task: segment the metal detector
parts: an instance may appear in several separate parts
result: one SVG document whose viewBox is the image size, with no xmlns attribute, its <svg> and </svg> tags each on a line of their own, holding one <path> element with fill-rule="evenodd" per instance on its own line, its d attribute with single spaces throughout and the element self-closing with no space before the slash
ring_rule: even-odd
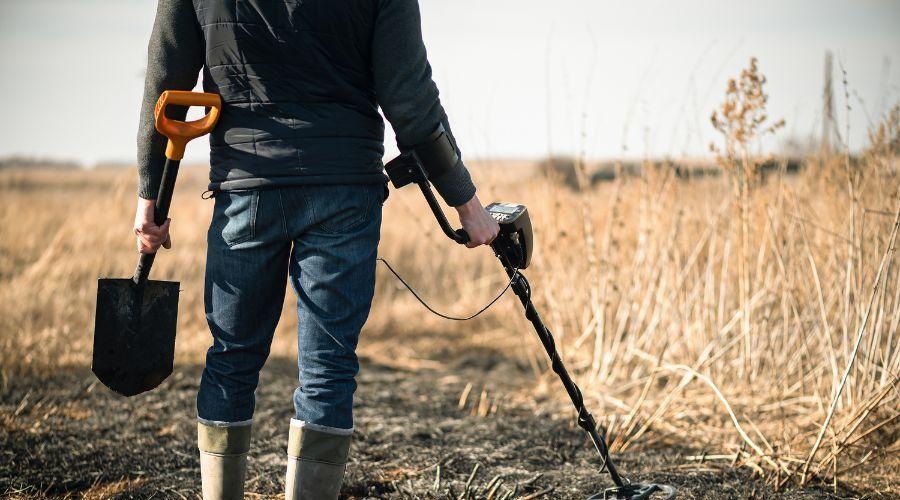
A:
<svg viewBox="0 0 900 500">
<path fill-rule="evenodd" d="M 524 307 L 526 318 L 531 322 L 551 361 L 553 371 L 559 376 L 577 412 L 579 426 L 588 433 L 603 462 L 601 467 L 606 469 L 615 485 L 588 498 L 588 500 L 670 500 L 676 498 L 676 490 L 673 486 L 651 483 L 632 483 L 620 475 L 612 461 L 603 435 L 590 412 L 586 409 L 581 391 L 572 379 L 558 353 L 551 332 L 544 324 L 532 301 L 530 284 L 520 271 L 529 266 L 533 249 L 533 232 L 527 209 L 524 205 L 512 203 L 492 203 L 485 208 L 500 225 L 500 233 L 490 246 L 510 278 L 510 286 Z M 469 242 L 469 235 L 462 229 L 453 229 L 434 195 L 425 170 L 416 155 L 410 152 L 397 157 L 384 167 L 393 185 L 398 189 L 413 182 L 418 185 L 444 233 L 451 239 L 461 244 Z"/>
</svg>

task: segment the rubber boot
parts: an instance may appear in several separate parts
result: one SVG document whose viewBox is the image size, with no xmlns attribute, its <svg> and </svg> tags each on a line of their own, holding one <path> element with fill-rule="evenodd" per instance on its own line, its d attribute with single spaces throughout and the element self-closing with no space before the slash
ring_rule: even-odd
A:
<svg viewBox="0 0 900 500">
<path fill-rule="evenodd" d="M 352 429 L 345 430 L 313 425 L 292 419 L 289 435 L 287 472 L 285 486 L 285 500 L 336 500 L 339 494 L 348 458 Z"/>
<path fill-rule="evenodd" d="M 243 485 L 246 473 L 247 455 L 249 450 L 251 431 L 251 425 L 231 426 L 217 426 L 198 423 L 198 447 L 200 451 L 200 460 L 203 500 L 243 500 Z"/>
</svg>

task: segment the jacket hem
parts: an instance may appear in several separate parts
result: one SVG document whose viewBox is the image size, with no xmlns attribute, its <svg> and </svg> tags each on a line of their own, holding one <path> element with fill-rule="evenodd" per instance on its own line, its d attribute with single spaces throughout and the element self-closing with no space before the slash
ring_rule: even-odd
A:
<svg viewBox="0 0 900 500">
<path fill-rule="evenodd" d="M 209 182 L 208 191 L 227 191 L 256 190 L 307 185 L 346 184 L 383 184 L 389 181 L 388 177 L 382 172 L 376 173 L 354 174 L 308 175 L 237 179 Z"/>
</svg>

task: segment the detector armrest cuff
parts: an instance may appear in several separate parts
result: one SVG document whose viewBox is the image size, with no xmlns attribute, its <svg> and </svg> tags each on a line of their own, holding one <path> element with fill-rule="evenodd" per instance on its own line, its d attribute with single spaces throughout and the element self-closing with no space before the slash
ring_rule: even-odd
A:
<svg viewBox="0 0 900 500">
<path fill-rule="evenodd" d="M 453 141 L 450 136 L 446 131 L 443 124 L 439 124 L 437 128 L 426 140 L 410 149 L 419 160 L 429 179 L 435 179 L 452 170 L 459 164 L 459 156 Z"/>
<path fill-rule="evenodd" d="M 413 147 L 401 147 L 402 154 L 385 165 L 386 173 L 395 187 L 400 188 L 411 183 L 427 186 L 431 182 L 448 205 L 455 207 L 467 202 L 475 195 L 475 187 L 468 172 L 464 166 L 451 136 L 441 124 L 423 143 Z"/>
</svg>

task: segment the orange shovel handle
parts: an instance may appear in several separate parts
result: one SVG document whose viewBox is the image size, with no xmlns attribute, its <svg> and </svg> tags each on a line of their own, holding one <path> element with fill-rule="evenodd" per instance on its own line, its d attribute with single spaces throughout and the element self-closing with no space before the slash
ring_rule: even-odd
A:
<svg viewBox="0 0 900 500">
<path fill-rule="evenodd" d="M 154 113 L 156 129 L 169 139 L 166 151 L 166 158 L 174 160 L 182 160 L 186 144 L 193 139 L 209 133 L 215 125 L 221 111 L 221 97 L 217 94 L 192 92 L 188 91 L 165 91 L 161 95 L 156 104 Z M 202 106 L 210 108 L 208 113 L 202 118 L 192 121 L 181 121 L 169 119 L 165 115 L 165 108 L 169 105 L 192 106 Z"/>
</svg>

